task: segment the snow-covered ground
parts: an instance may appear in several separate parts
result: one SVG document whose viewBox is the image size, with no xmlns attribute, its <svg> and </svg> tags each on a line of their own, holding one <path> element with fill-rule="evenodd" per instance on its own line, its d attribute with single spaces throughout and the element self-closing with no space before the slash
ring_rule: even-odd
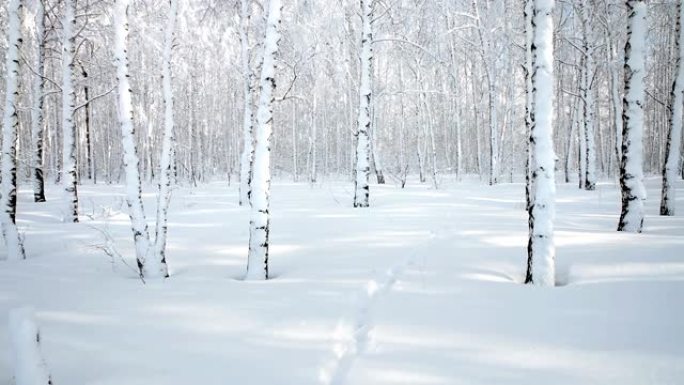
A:
<svg viewBox="0 0 684 385">
<path fill-rule="evenodd" d="M 659 179 L 649 179 L 644 234 L 618 233 L 619 199 L 614 183 L 600 183 L 595 192 L 580 191 L 573 185 L 559 185 L 556 228 L 558 288 L 522 286 L 526 260 L 527 215 L 523 208 L 523 185 L 510 183 L 492 187 L 476 183 L 446 184 L 440 191 L 413 184 L 403 190 L 393 186 L 372 186 L 370 209 L 353 209 L 351 183 L 273 184 L 271 270 L 276 279 L 265 282 L 244 282 L 248 234 L 248 209 L 237 206 L 237 187 L 218 183 L 175 191 L 170 212 L 168 261 L 172 277 L 163 282 L 140 282 L 134 270 L 132 239 L 121 186 L 81 186 L 82 224 L 60 223 L 60 190 L 48 190 L 49 203 L 33 204 L 28 190 L 20 191 L 18 225 L 26 235 L 27 261 L 0 262 L 0 320 L 7 320 L 10 309 L 26 305 L 35 308 L 44 354 L 55 384 L 129 385 L 298 384 L 487 384 L 683 384 L 684 369 L 684 183 L 678 182 L 677 217 L 657 217 Z M 11 384 L 8 328 L 0 327 L 0 384 Z M 101 252 L 107 230 L 128 265 Z M 145 194 L 148 216 L 153 213 L 154 188 Z"/>
</svg>

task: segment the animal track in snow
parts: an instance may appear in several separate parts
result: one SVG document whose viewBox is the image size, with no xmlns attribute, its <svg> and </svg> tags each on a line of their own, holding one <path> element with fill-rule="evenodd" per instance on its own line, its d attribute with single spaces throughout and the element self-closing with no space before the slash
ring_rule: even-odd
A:
<svg viewBox="0 0 684 385">
<path fill-rule="evenodd" d="M 359 294 L 351 322 L 343 320 L 339 322 L 334 334 L 333 358 L 319 370 L 319 379 L 323 385 L 343 385 L 355 360 L 367 350 L 368 346 L 372 343 L 374 326 L 373 313 L 377 302 L 393 288 L 399 277 L 407 267 L 413 265 L 418 252 L 424 248 L 427 241 L 421 243 L 405 260 L 388 269 L 377 278 L 367 282 L 364 288 Z M 429 238 L 430 241 L 437 237 L 437 233 L 431 230 Z"/>
</svg>

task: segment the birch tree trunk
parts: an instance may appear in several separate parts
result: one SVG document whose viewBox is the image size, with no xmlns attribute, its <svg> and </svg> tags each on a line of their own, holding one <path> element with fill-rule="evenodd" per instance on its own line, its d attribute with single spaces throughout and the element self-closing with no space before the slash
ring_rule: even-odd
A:
<svg viewBox="0 0 684 385">
<path fill-rule="evenodd" d="M 581 118 L 579 120 L 577 142 L 578 170 L 578 187 L 583 190 L 586 184 L 587 165 L 586 163 L 587 159 L 586 152 L 587 154 L 586 124 L 586 120 Z M 580 78 L 579 80 L 580 88 L 583 88 L 586 81 L 586 72 L 582 69 L 580 69 Z M 584 118 L 586 109 L 586 104 L 584 100 L 582 100 L 581 114 Z M 582 58 L 583 63 L 587 58 Z M 582 68 L 584 68 L 585 64 L 582 64 Z"/>
<path fill-rule="evenodd" d="M 618 170 L 621 159 L 622 125 L 623 124 L 622 117 L 622 107 L 619 88 L 619 64 L 617 58 L 618 56 L 617 49 L 613 48 L 614 43 L 610 39 L 608 49 L 613 57 L 611 61 L 610 70 L 610 82 L 612 107 L 613 109 L 615 144 L 615 156 Z"/>
<path fill-rule="evenodd" d="M 675 203 L 676 199 L 675 190 L 673 183 L 677 180 L 681 154 L 682 118 L 684 82 L 684 66 L 682 62 L 684 59 L 684 30 L 682 27 L 682 21 L 684 18 L 684 0 L 677 0 L 677 15 L 675 45 L 675 54 L 677 55 L 675 65 L 675 78 L 673 82 L 669 101 L 670 103 L 669 109 L 670 113 L 669 122 L 669 128 L 665 156 L 665 160 L 662 173 L 662 188 L 660 210 L 660 215 L 671 216 L 675 215 Z"/>
<path fill-rule="evenodd" d="M 355 189 L 354 202 L 354 207 L 369 207 L 369 202 L 370 146 L 370 141 L 369 134 L 371 123 L 372 85 L 372 64 L 373 56 L 372 41 L 373 37 L 372 32 L 373 0 L 360 0 L 362 24 L 360 54 L 359 106 L 357 122 L 356 141 Z"/>
<path fill-rule="evenodd" d="M 141 182 L 132 115 L 132 103 L 129 76 L 127 50 L 128 30 L 128 16 L 129 0 L 117 0 L 115 4 L 115 19 L 114 52 L 116 68 L 119 122 L 122 136 L 123 160 L 126 182 L 126 200 L 129 211 L 136 252 L 136 258 L 139 271 L 141 277 L 153 277 L 166 276 L 164 270 L 165 266 L 161 266 L 154 258 L 147 258 L 150 244 L 148 229 L 145 217 L 141 193 Z"/>
<path fill-rule="evenodd" d="M 645 49 L 646 22 L 647 6 L 643 0 L 626 0 L 628 11 L 627 40 L 624 53 L 625 57 L 624 69 L 625 93 L 623 101 L 623 121 L 622 154 L 620 169 L 620 181 L 622 204 L 621 214 L 617 231 L 642 232 L 644 217 L 644 202 L 646 198 L 646 193 L 643 183 L 643 168 L 642 163 L 644 119 L 643 108 L 644 101 Z"/>
<path fill-rule="evenodd" d="M 526 186 L 525 190 L 526 196 L 526 210 L 530 211 L 532 203 L 532 195 L 531 154 L 531 142 L 529 139 L 531 134 L 532 120 L 532 80 L 532 55 L 533 33 L 532 25 L 533 11 L 533 0 L 525 0 L 524 11 L 526 48 L 525 77 L 525 82 L 526 86 L 525 95 L 526 99 L 525 122 L 526 128 L 525 132 L 528 137 L 526 148 L 525 172 L 526 182 Z"/>
<path fill-rule="evenodd" d="M 161 275 L 168 277 L 168 271 L 165 252 L 167 233 L 167 223 L 168 209 L 171 199 L 173 175 L 172 160 L 172 150 L 175 144 L 174 121 L 174 108 L 171 61 L 175 27 L 178 8 L 178 0 L 170 0 L 170 4 L 167 23 L 165 32 L 162 63 L 162 82 L 164 102 L 164 130 L 161 156 L 160 161 L 160 178 L 155 233 L 154 256 L 154 264 L 158 263 Z"/>
<path fill-rule="evenodd" d="M 90 121 L 91 119 L 91 106 L 89 101 L 90 95 L 89 88 L 86 84 L 84 87 L 84 101 L 85 99 L 84 114 L 85 135 L 86 153 L 85 155 L 86 159 L 86 174 L 88 179 L 94 180 L 94 176 L 92 156 L 91 125 Z M 88 74 L 81 64 L 81 72 L 83 79 L 84 83 L 87 82 Z"/>
<path fill-rule="evenodd" d="M 20 0 L 10 0 L 8 6 L 8 17 L 7 34 L 8 48 L 6 54 L 6 87 L 5 106 L 3 118 L 2 137 L 2 148 L 0 174 L 0 218 L 3 236 L 7 250 L 7 260 L 20 260 L 26 258 L 22 240 L 16 225 L 16 215 L 17 165 L 16 156 L 17 136 L 19 125 L 17 110 L 17 101 L 19 77 L 19 60 L 22 40 L 20 26 L 20 15 L 22 11 L 22 6 Z"/>
<path fill-rule="evenodd" d="M 384 175 L 382 161 L 380 157 L 379 145 L 378 136 L 377 116 L 376 115 L 375 107 L 374 104 L 371 108 L 371 127 L 369 136 L 370 142 L 370 148 L 372 163 L 372 168 L 376 176 L 376 180 L 378 184 L 385 184 L 385 180 Z"/>
<path fill-rule="evenodd" d="M 555 211 L 555 177 L 554 173 L 555 159 L 553 144 L 553 22 L 552 15 L 554 0 L 534 0 L 532 24 L 533 42 L 531 49 L 532 57 L 532 105 L 530 142 L 532 154 L 531 162 L 532 180 L 532 200 L 529 212 L 528 268 L 525 283 L 546 286 L 555 286 L 555 252 L 553 226 Z"/>
<path fill-rule="evenodd" d="M 241 0 L 241 8 L 239 29 L 241 48 L 241 62 L 243 74 L 243 148 L 240 165 L 239 205 L 243 205 L 250 201 L 250 188 L 252 173 L 252 163 L 254 154 L 253 137 L 253 118 L 252 106 L 253 100 L 252 83 L 253 75 L 250 65 L 249 31 L 250 13 L 250 0 Z"/>
<path fill-rule="evenodd" d="M 591 40 L 593 36 L 591 24 L 593 20 L 589 17 L 590 7 L 587 0 L 581 0 L 579 7 L 579 12 L 582 29 L 582 38 L 584 53 L 581 87 L 581 97 L 584 103 L 583 117 L 584 125 L 584 140 L 585 142 L 583 155 L 584 159 L 585 171 L 583 188 L 590 191 L 595 190 L 596 180 L 596 157 L 594 121 L 595 114 L 593 77 L 595 73 L 594 52 L 593 42 Z"/>
<path fill-rule="evenodd" d="M 78 222 L 78 203 L 76 149 L 76 128 L 74 122 L 76 96 L 74 86 L 74 79 L 75 67 L 74 63 L 75 51 L 75 7 L 74 0 L 65 0 L 64 5 L 63 33 L 62 70 L 62 127 L 63 141 L 62 164 L 62 176 L 61 181 L 64 187 L 66 204 L 64 214 L 64 222 Z"/>
<path fill-rule="evenodd" d="M 275 77 L 275 61 L 281 36 L 279 31 L 281 20 L 282 5 L 280 0 L 270 0 L 268 6 L 268 13 L 263 48 L 263 60 L 261 68 L 259 102 L 257 111 L 255 151 L 252 172 L 252 186 L 249 251 L 246 280 L 263 280 L 269 278 L 269 268 L 268 264 L 269 250 L 269 245 L 271 165 L 270 148 L 273 129 L 273 114 L 274 92 L 276 86 Z"/>
<path fill-rule="evenodd" d="M 490 186 L 496 184 L 499 173 L 498 168 L 498 156 L 499 152 L 498 143 L 498 118 L 495 100 L 497 91 L 494 54 L 491 40 L 489 35 L 490 31 L 486 29 L 481 18 L 479 9 L 478 0 L 473 0 L 472 5 L 478 23 L 477 30 L 480 41 L 480 52 L 483 62 L 483 67 L 487 81 L 487 89 L 488 97 L 487 101 L 489 120 L 489 137 L 490 141 L 489 154 L 489 171 L 488 182 Z"/>
<path fill-rule="evenodd" d="M 44 123 L 44 90 L 45 86 L 44 73 L 45 41 L 45 11 L 41 0 L 34 1 L 35 7 L 35 42 L 36 46 L 35 51 L 34 69 L 36 73 L 33 78 L 32 91 L 31 128 L 32 150 L 32 166 L 31 175 L 35 202 L 45 202 L 43 161 Z"/>
</svg>

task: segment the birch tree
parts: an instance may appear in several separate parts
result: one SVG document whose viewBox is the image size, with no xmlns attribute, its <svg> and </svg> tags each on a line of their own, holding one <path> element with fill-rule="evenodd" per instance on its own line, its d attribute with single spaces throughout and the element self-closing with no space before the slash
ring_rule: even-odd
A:
<svg viewBox="0 0 684 385">
<path fill-rule="evenodd" d="M 65 197 L 64 222 L 78 222 L 77 162 L 76 157 L 76 128 L 74 122 L 76 96 L 74 86 L 74 75 L 75 69 L 74 60 L 76 47 L 75 46 L 76 33 L 75 28 L 76 24 L 74 0 L 64 0 L 65 11 L 63 20 L 62 57 L 62 130 L 63 134 L 62 163 L 62 174 L 61 181 L 64 187 Z"/>
<path fill-rule="evenodd" d="M 362 28 L 361 29 L 360 52 L 359 58 L 360 64 L 359 97 L 356 137 L 355 193 L 354 198 L 354 207 L 369 207 L 370 145 L 371 110 L 372 96 L 372 70 L 373 50 L 372 46 L 373 38 L 372 30 L 373 8 L 373 0 L 360 0 Z"/>
<path fill-rule="evenodd" d="M 129 0 L 117 0 L 115 4 L 115 31 L 114 52 L 116 68 L 119 123 L 121 129 L 126 186 L 126 202 L 128 206 L 135 246 L 137 263 L 141 277 L 157 278 L 162 277 L 168 277 L 168 271 L 165 260 L 161 260 L 150 254 L 150 241 L 141 194 L 142 189 L 138 158 L 132 118 L 132 103 L 129 76 L 127 50 L 128 30 L 128 16 Z M 160 194 L 160 199 L 167 199 Z"/>
<path fill-rule="evenodd" d="M 529 216 L 528 265 L 525 283 L 546 286 L 555 286 L 555 252 L 553 226 L 555 211 L 555 177 L 554 173 L 555 157 L 553 146 L 553 26 L 552 12 L 555 0 L 533 0 L 532 33 L 532 44 L 531 48 L 532 60 L 532 104 L 530 142 L 532 156 L 531 161 L 532 195 Z"/>
<path fill-rule="evenodd" d="M 33 77 L 32 82 L 31 134 L 32 144 L 31 174 L 34 197 L 34 202 L 45 202 L 43 160 L 44 130 L 44 102 L 45 98 L 44 91 L 45 87 L 44 70 L 45 44 L 45 10 L 42 0 L 34 0 L 35 21 L 34 22 L 35 27 L 34 32 L 35 48 L 34 69 L 36 73 Z"/>
<path fill-rule="evenodd" d="M 580 96 L 583 102 L 583 139 L 584 141 L 583 152 L 580 156 L 584 157 L 584 166 L 585 166 L 583 182 L 584 182 L 583 188 L 590 191 L 595 190 L 596 180 L 596 152 L 594 122 L 595 118 L 594 87 L 595 64 L 592 19 L 590 13 L 592 9 L 588 0 L 581 0 L 578 9 L 582 31 L 583 65 L 581 69 Z"/>
<path fill-rule="evenodd" d="M 8 4 L 8 16 L 7 35 L 8 49 L 5 56 L 6 62 L 6 92 L 2 131 L 2 148 L 0 174 L 0 219 L 4 241 L 7 248 L 7 260 L 18 260 L 26 258 L 22 238 L 19 233 L 16 225 L 17 187 L 17 165 L 16 156 L 17 136 L 19 125 L 17 110 L 17 99 L 19 88 L 19 60 L 22 40 L 20 26 L 20 16 L 23 8 L 20 0 L 10 0 Z"/>
<path fill-rule="evenodd" d="M 620 169 L 620 181 L 622 208 L 617 231 L 642 232 L 644 216 L 644 201 L 647 197 L 643 183 L 643 173 L 642 164 L 644 119 L 643 108 L 645 90 L 644 86 L 645 66 L 645 44 L 647 7 L 644 0 L 626 0 L 628 10 L 627 39 L 624 51 L 625 59 L 624 70 L 625 92 L 623 102 L 623 121 L 622 154 Z"/>
<path fill-rule="evenodd" d="M 665 160 L 662 173 L 662 186 L 660 210 L 660 215 L 671 216 L 675 215 L 675 204 L 676 198 L 674 185 L 674 181 L 678 179 L 678 171 L 680 164 L 681 150 L 682 123 L 684 82 L 684 37 L 684 28 L 682 28 L 682 21 L 684 18 L 684 0 L 677 0 L 677 19 L 675 27 L 675 51 L 676 57 L 674 74 L 675 78 L 672 85 L 669 101 L 669 130 L 666 145 Z"/>
<path fill-rule="evenodd" d="M 164 124 L 163 141 L 160 165 L 160 177 L 157 209 L 153 263 L 148 263 L 154 268 L 153 275 L 159 275 L 168 276 L 165 251 L 166 247 L 168 209 L 171 199 L 173 178 L 172 155 L 175 143 L 174 122 L 174 110 L 172 75 L 172 51 L 174 39 L 174 33 L 178 9 L 178 0 L 170 0 L 167 21 L 164 38 L 162 65 L 162 81 L 164 104 Z"/>
<path fill-rule="evenodd" d="M 240 13 L 240 21 L 239 25 L 241 62 L 243 75 L 243 131 L 243 147 L 240 165 L 239 205 L 243 205 L 249 202 L 251 178 L 252 172 L 252 162 L 254 154 L 253 137 L 253 114 L 252 109 L 253 99 L 252 84 L 253 74 L 250 65 L 251 50 L 249 44 L 250 6 L 250 0 L 241 0 Z"/>
<path fill-rule="evenodd" d="M 493 29 L 489 29 L 483 24 L 484 22 L 480 14 L 479 0 L 473 0 L 472 5 L 477 23 L 477 30 L 480 43 L 480 53 L 483 63 L 483 67 L 487 81 L 487 98 L 489 117 L 489 133 L 490 145 L 489 149 L 490 153 L 489 160 L 489 184 L 493 185 L 497 183 L 498 173 L 498 155 L 499 151 L 498 144 L 498 119 L 496 103 L 497 93 L 497 77 L 495 65 L 495 58 L 494 45 L 491 39 L 490 34 Z M 489 10 L 489 2 L 487 2 L 487 10 Z"/>
<path fill-rule="evenodd" d="M 263 47 L 263 57 L 259 84 L 260 90 L 256 121 L 256 137 L 251 186 L 252 191 L 251 202 L 250 232 L 248 262 L 246 280 L 263 280 L 269 278 L 269 267 L 268 263 L 269 253 L 271 162 L 270 146 L 273 129 L 273 115 L 274 93 L 276 86 L 275 76 L 276 62 L 276 56 L 281 38 L 280 29 L 282 5 L 280 0 L 269 0 Z"/>
<path fill-rule="evenodd" d="M 533 9 L 533 0 L 525 0 L 524 5 L 523 14 L 525 22 L 525 114 L 525 132 L 528 138 L 526 142 L 525 176 L 526 182 L 525 194 L 526 196 L 526 205 L 525 209 L 530 211 L 532 203 L 532 188 L 531 159 L 532 155 L 531 150 L 531 143 L 530 138 L 532 123 L 532 108 L 533 104 L 532 85 L 532 73 L 533 67 L 532 59 L 533 31 L 532 27 Z"/>
</svg>

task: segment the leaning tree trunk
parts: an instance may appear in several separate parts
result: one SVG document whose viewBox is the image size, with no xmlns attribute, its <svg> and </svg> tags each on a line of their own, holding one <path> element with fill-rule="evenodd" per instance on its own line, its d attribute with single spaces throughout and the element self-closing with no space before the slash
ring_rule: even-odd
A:
<svg viewBox="0 0 684 385">
<path fill-rule="evenodd" d="M 16 192 L 17 188 L 16 179 L 17 168 L 16 157 L 17 136 L 19 125 L 17 110 L 17 102 L 19 75 L 19 62 L 21 45 L 20 18 L 22 7 L 20 0 L 10 0 L 8 7 L 8 48 L 6 54 L 6 93 L 2 132 L 2 146 L 0 178 L 0 219 L 4 241 L 7 248 L 7 259 L 14 260 L 25 259 L 25 253 L 22 240 L 16 225 L 16 205 L 17 201 Z"/>
<path fill-rule="evenodd" d="M 665 155 L 665 160 L 663 168 L 662 188 L 660 210 L 660 215 L 664 215 L 671 216 L 675 214 L 675 200 L 676 202 L 675 189 L 673 184 L 677 179 L 681 153 L 682 118 L 684 82 L 684 66 L 682 62 L 684 59 L 684 28 L 682 28 L 682 21 L 684 18 L 684 0 L 677 0 L 677 10 L 678 16 L 676 24 L 676 35 L 675 46 L 676 52 L 675 77 L 672 87 L 669 101 L 670 105 L 669 129 Z"/>
<path fill-rule="evenodd" d="M 32 90 L 32 98 L 33 103 L 31 111 L 32 167 L 31 173 L 34 196 L 34 202 L 45 202 L 44 181 L 43 158 L 44 116 L 44 91 L 45 81 L 43 77 L 44 73 L 45 41 L 45 12 L 42 1 L 35 1 L 35 41 L 36 47 L 35 52 L 34 69 L 36 73 L 33 79 Z"/>
<path fill-rule="evenodd" d="M 170 204 L 173 178 L 172 157 L 172 149 L 175 143 L 174 122 L 173 107 L 174 109 L 171 64 L 174 35 L 178 6 L 178 0 L 170 0 L 170 5 L 164 41 L 162 67 L 162 82 L 164 102 L 164 131 L 160 164 L 160 177 L 155 234 L 154 254 L 153 259 L 160 265 L 163 276 L 168 276 L 168 272 L 165 252 L 166 248 L 168 208 Z"/>
<path fill-rule="evenodd" d="M 624 65 L 625 79 L 625 95 L 623 101 L 623 121 L 622 154 L 620 169 L 620 181 L 622 204 L 621 214 L 617 231 L 642 232 L 644 216 L 644 202 L 646 194 L 643 182 L 643 174 L 642 163 L 644 119 L 643 111 L 644 95 L 644 74 L 646 22 L 647 6 L 643 0 L 627 0 L 628 11 L 627 40 L 625 47 L 625 61 Z"/>
<path fill-rule="evenodd" d="M 250 14 L 249 5 L 249 0 L 241 0 L 241 10 L 239 31 L 240 35 L 241 49 L 241 60 L 243 76 L 243 148 L 240 165 L 239 205 L 244 205 L 248 203 L 250 199 L 250 188 L 252 173 L 252 163 L 254 154 L 253 137 L 253 118 L 252 105 L 253 101 L 252 82 L 253 75 L 250 66 L 249 27 Z"/>
<path fill-rule="evenodd" d="M 361 0 L 362 33 L 361 37 L 360 58 L 361 71 L 359 85 L 359 107 L 356 136 L 356 155 L 354 207 L 369 207 L 369 201 L 370 147 L 370 138 L 372 91 L 372 62 L 373 58 L 372 39 L 372 0 Z"/>
<path fill-rule="evenodd" d="M 555 156 L 553 146 L 553 21 L 552 15 L 554 0 L 534 0 L 532 27 L 533 34 L 532 55 L 532 103 L 530 143 L 531 147 L 532 196 L 529 217 L 528 266 L 525 283 L 545 286 L 555 286 L 555 248 L 553 238 L 553 226 L 555 211 L 555 185 L 554 176 Z"/>
<path fill-rule="evenodd" d="M 75 25 L 76 25 L 74 0 L 64 0 L 65 12 L 63 23 L 63 41 L 62 64 L 62 130 L 63 134 L 62 171 L 61 181 L 64 187 L 66 204 L 64 212 L 64 222 L 78 222 L 77 164 L 76 159 L 76 130 L 74 122 L 76 96 L 73 81 L 74 76 L 75 38 Z"/>
<path fill-rule="evenodd" d="M 269 4 L 266 28 L 263 47 L 264 51 L 260 79 L 260 93 L 257 114 L 256 139 L 252 175 L 252 185 L 249 252 L 246 279 L 251 280 L 261 280 L 269 278 L 268 258 L 269 254 L 270 197 L 271 171 L 270 146 L 273 129 L 273 109 L 275 84 L 275 64 L 278 47 L 281 36 L 279 31 L 282 7 L 281 0 L 270 0 Z"/>
<path fill-rule="evenodd" d="M 129 0 L 117 0 L 115 7 L 115 31 L 114 52 L 116 68 L 118 103 L 119 122 L 122 136 L 123 160 L 126 182 L 126 200 L 129 211 L 136 252 L 136 258 L 140 276 L 153 278 L 167 276 L 166 266 L 154 258 L 147 258 L 150 244 L 148 229 L 145 217 L 141 193 L 141 182 L 132 115 L 132 101 L 130 88 L 127 51 L 128 27 L 128 16 Z"/>
</svg>

